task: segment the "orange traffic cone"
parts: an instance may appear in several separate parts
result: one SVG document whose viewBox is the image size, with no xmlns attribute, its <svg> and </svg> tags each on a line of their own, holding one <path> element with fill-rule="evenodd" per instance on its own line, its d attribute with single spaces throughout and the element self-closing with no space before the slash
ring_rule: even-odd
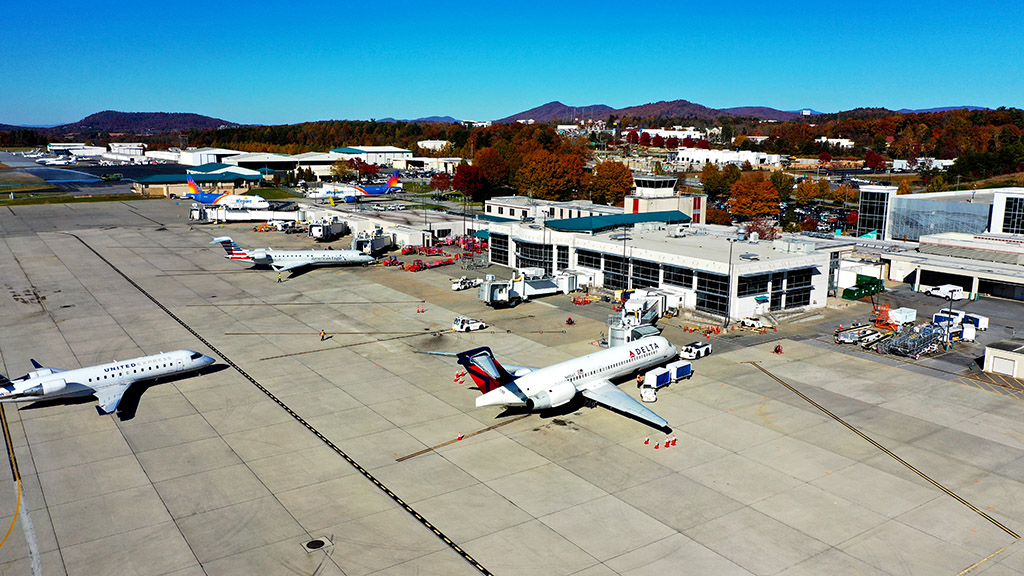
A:
<svg viewBox="0 0 1024 576">
<path fill-rule="evenodd" d="M 649 445 L 649 436 L 645 437 L 644 443 L 645 445 Z"/>
<path fill-rule="evenodd" d="M 660 446 L 658 442 L 656 442 L 654 448 L 655 449 L 659 449 Z"/>
<path fill-rule="evenodd" d="M 665 443 L 664 441 L 665 448 L 667 448 L 671 446 L 671 443 L 670 438 L 666 438 Z"/>
<path fill-rule="evenodd" d="M 677 439 L 674 435 L 672 438 L 672 445 L 675 446 L 677 442 Z"/>
</svg>

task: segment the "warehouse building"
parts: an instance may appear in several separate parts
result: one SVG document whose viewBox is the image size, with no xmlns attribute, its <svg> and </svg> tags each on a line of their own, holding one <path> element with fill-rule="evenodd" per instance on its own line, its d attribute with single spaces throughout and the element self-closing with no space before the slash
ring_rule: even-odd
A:
<svg viewBox="0 0 1024 576">
<path fill-rule="evenodd" d="M 276 171 L 290 171 L 295 169 L 299 162 L 292 156 L 283 154 L 263 153 L 248 153 L 225 157 L 224 163 L 244 168 L 248 168 L 253 170 Z"/>
<path fill-rule="evenodd" d="M 974 298 L 980 295 L 1019 300 L 1024 300 L 1024 235 L 943 233 L 921 237 L 917 250 L 884 253 L 881 258 L 889 264 L 889 279 L 912 284 L 917 292 L 934 286 L 952 284 L 960 286 Z"/>
<path fill-rule="evenodd" d="M 1024 340 L 1018 339 L 1008 339 L 986 346 L 983 369 L 987 372 L 1004 375 L 1019 379 L 1024 379 Z"/>
<path fill-rule="evenodd" d="M 503 197 L 495 197 L 485 201 L 484 208 L 485 215 L 502 219 L 525 219 L 530 218 L 538 220 L 549 219 L 560 219 L 623 214 L 623 209 L 618 207 L 595 204 L 588 201 L 575 201 L 561 202 L 537 199 L 525 196 L 507 196 Z"/>
<path fill-rule="evenodd" d="M 719 321 L 773 312 L 804 310 L 825 307 L 831 271 L 830 260 L 840 261 L 839 251 L 832 255 L 829 248 L 820 249 L 812 242 L 796 239 L 761 242 L 736 239 L 735 232 L 725 227 L 685 228 L 690 219 L 679 211 L 546 221 L 544 225 L 520 223 L 492 223 L 489 227 L 489 254 L 491 263 L 517 269 L 529 267 L 543 268 L 548 274 L 570 269 L 592 275 L 594 286 L 615 290 L 631 288 L 655 288 L 680 297 L 683 307 L 706 315 Z"/>
<path fill-rule="evenodd" d="M 182 197 L 189 192 L 188 178 L 190 177 L 206 192 L 229 193 L 240 194 L 258 185 L 263 181 L 261 176 L 244 175 L 235 173 L 226 173 L 222 174 L 198 174 L 194 175 L 178 174 L 162 174 L 138 178 L 132 182 L 132 191 L 141 195 L 170 197 L 171 194 Z"/>
<path fill-rule="evenodd" d="M 178 156 L 178 162 L 183 165 L 190 166 L 198 166 L 211 163 L 218 163 L 223 162 L 225 158 L 241 154 L 241 151 L 219 148 L 192 148 L 181 150 Z"/>
<path fill-rule="evenodd" d="M 330 151 L 342 155 L 347 159 L 358 158 L 369 164 L 384 166 L 391 166 L 395 160 L 412 158 L 413 154 L 412 151 L 392 146 L 359 146 L 357 147 L 345 147 L 333 149 Z"/>
</svg>

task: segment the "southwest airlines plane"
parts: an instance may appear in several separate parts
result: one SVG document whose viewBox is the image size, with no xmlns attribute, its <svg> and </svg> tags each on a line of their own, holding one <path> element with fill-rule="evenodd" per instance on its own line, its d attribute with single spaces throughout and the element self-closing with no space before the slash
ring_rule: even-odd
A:
<svg viewBox="0 0 1024 576">
<path fill-rule="evenodd" d="M 650 336 L 629 343 L 593 353 L 543 368 L 509 366 L 511 373 L 496 360 L 489 347 L 481 347 L 457 354 L 458 363 L 464 367 L 483 394 L 476 399 L 476 406 L 523 406 L 532 411 L 557 407 L 566 404 L 578 394 L 593 402 L 634 417 L 661 429 L 668 429 L 668 422 L 613 384 L 611 379 L 663 364 L 678 357 L 676 348 L 663 336 Z"/>
<path fill-rule="evenodd" d="M 229 209 L 266 209 L 270 206 L 269 202 L 260 196 L 251 195 L 237 195 L 222 193 L 203 193 L 190 175 L 187 179 L 190 192 L 184 195 L 203 204 L 219 206 L 223 206 Z"/>
<path fill-rule="evenodd" d="M 151 355 L 118 362 L 67 370 L 44 367 L 34 360 L 30 360 L 35 370 L 22 377 L 12 380 L 0 374 L 0 402 L 29 402 L 56 398 L 95 395 L 98 401 L 97 411 L 101 414 L 110 414 L 116 410 L 124 393 L 133 382 L 198 370 L 213 363 L 215 359 L 191 350 L 179 350 L 171 352 Z"/>
</svg>

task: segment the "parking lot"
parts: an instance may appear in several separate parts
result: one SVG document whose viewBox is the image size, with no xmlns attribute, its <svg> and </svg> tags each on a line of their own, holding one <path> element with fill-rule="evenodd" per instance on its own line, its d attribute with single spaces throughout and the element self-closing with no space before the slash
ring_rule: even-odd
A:
<svg viewBox="0 0 1024 576">
<path fill-rule="evenodd" d="M 675 446 L 663 447 L 666 435 L 608 410 L 577 405 L 533 416 L 475 407 L 476 387 L 453 382 L 454 361 L 416 351 L 456 352 L 485 344 L 508 363 L 542 366 L 597 350 L 609 305 L 575 306 L 566 296 L 554 296 L 510 310 L 488 310 L 469 292 L 451 292 L 450 278 L 465 273 L 453 267 L 414 273 L 384 267 L 318 269 L 276 281 L 277 274 L 226 260 L 210 238 L 228 234 L 244 247 L 309 248 L 308 238 L 252 231 L 251 224 L 189 227 L 183 205 L 163 201 L 16 207 L 0 215 L 0 250 L 5 296 L 0 299 L 0 348 L 5 376 L 21 376 L 35 357 L 46 366 L 74 367 L 181 348 L 197 350 L 219 360 L 208 373 L 140 387 L 119 416 L 98 416 L 91 402 L 3 406 L 22 487 L 7 477 L 0 501 L 0 526 L 19 518 L 0 553 L 0 573 L 29 573 L 32 540 L 46 574 L 787 574 L 1022 574 L 1024 569 L 1018 534 L 1024 533 L 1024 405 L 1019 400 L 956 382 L 952 360 L 946 372 L 838 347 L 826 337 L 834 325 L 871 312 L 867 303 L 815 312 L 763 335 L 741 331 L 713 336 L 714 354 L 695 361 L 693 379 L 667 387 L 650 407 L 672 423 Z M 983 300 L 963 305 L 992 317 L 991 337 L 1011 329 L 1014 310 Z M 482 332 L 446 333 L 456 313 L 485 320 L 493 327 Z M 665 322 L 665 335 L 677 346 L 701 336 L 683 330 L 694 322 L 678 317 Z M 896 289 L 885 296 L 931 315 L 925 297 Z M 325 545 L 312 551 L 303 545 L 316 538 Z"/>
</svg>

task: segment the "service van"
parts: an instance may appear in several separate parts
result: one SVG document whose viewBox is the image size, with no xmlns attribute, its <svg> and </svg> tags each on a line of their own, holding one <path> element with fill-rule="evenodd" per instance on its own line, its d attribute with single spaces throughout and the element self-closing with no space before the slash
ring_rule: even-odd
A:
<svg viewBox="0 0 1024 576">
<path fill-rule="evenodd" d="M 960 286 L 949 284 L 936 286 L 926 289 L 926 294 L 943 298 L 947 298 L 956 301 L 961 300 L 965 298 L 964 289 Z"/>
</svg>

